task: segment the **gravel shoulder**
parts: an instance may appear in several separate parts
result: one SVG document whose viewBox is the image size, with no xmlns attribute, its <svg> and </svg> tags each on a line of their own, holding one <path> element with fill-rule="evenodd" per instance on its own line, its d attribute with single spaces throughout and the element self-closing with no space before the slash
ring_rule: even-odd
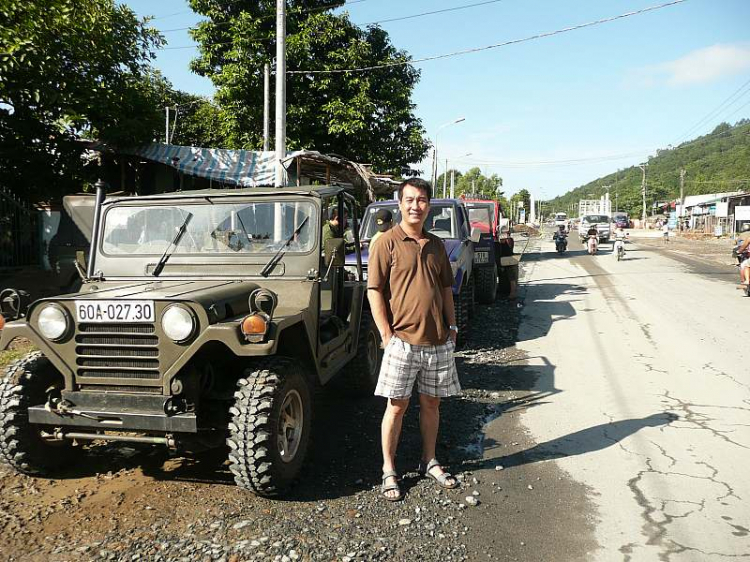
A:
<svg viewBox="0 0 750 562">
<path fill-rule="evenodd" d="M 420 454 L 417 401 L 413 401 L 405 421 L 398 462 L 408 496 L 396 505 L 381 500 L 378 490 L 380 474 L 379 425 L 385 403 L 379 398 L 352 400 L 329 388 L 318 392 L 313 443 L 303 477 L 290 496 L 280 500 L 261 499 L 236 488 L 220 454 L 206 455 L 191 460 L 158 448 L 97 444 L 87 447 L 79 465 L 55 479 L 29 478 L 0 467 L 0 560 L 266 560 L 440 560 L 583 560 L 595 546 L 585 487 L 572 481 L 552 463 L 537 462 L 533 455 L 535 443 L 519 424 L 519 414 L 545 397 L 547 381 L 537 370 L 528 370 L 526 357 L 515 345 L 523 309 L 501 299 L 490 307 L 477 307 L 467 348 L 456 354 L 465 394 L 444 402 L 437 456 L 463 481 L 460 490 L 441 490 L 415 473 Z"/>
</svg>

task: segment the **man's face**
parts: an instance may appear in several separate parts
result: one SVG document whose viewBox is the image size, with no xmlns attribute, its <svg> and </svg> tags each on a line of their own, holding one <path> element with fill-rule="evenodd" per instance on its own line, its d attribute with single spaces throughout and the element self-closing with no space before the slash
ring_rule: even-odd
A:
<svg viewBox="0 0 750 562">
<path fill-rule="evenodd" d="M 408 185 L 403 189 L 402 198 L 398 205 L 401 211 L 402 221 L 409 225 L 421 228 L 428 215 L 430 207 L 429 201 L 425 193 L 421 190 L 413 186 Z"/>
</svg>

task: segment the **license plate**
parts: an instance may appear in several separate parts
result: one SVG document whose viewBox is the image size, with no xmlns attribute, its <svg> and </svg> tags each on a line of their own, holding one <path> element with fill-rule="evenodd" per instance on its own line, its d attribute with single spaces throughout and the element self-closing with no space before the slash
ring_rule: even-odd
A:
<svg viewBox="0 0 750 562">
<path fill-rule="evenodd" d="M 489 261 L 489 252 L 475 252 L 474 258 L 474 262 L 477 263 L 481 264 L 488 263 Z"/>
<path fill-rule="evenodd" d="M 128 323 L 149 322 L 153 322 L 155 314 L 153 301 L 75 301 L 76 316 L 78 322 L 101 323 L 124 322 Z"/>
</svg>

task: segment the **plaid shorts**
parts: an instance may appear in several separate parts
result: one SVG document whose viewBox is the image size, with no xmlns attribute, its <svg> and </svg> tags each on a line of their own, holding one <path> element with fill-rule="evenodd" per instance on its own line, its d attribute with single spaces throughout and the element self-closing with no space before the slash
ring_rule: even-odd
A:
<svg viewBox="0 0 750 562">
<path fill-rule="evenodd" d="M 451 338 L 443 345 L 411 345 L 393 335 L 385 349 L 375 395 L 391 398 L 406 398 L 410 397 L 416 379 L 419 393 L 435 397 L 446 397 L 459 394 L 461 390 L 456 365 L 453 356 L 454 344 Z"/>
</svg>

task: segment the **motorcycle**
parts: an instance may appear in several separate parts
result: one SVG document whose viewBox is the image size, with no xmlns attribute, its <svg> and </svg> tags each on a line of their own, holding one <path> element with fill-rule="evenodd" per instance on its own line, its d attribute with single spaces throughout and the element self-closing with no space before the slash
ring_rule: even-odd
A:
<svg viewBox="0 0 750 562">
<path fill-rule="evenodd" d="M 615 254 L 617 261 L 620 261 L 625 256 L 624 241 L 622 240 L 617 240 L 615 243 Z"/>
<path fill-rule="evenodd" d="M 613 246 L 613 252 L 618 262 L 619 261 L 624 258 L 625 254 L 625 241 L 629 236 L 626 232 L 624 236 L 616 237 Z"/>
<path fill-rule="evenodd" d="M 587 244 L 588 250 L 589 255 L 595 255 L 598 250 L 598 235 L 589 235 Z"/>
<path fill-rule="evenodd" d="M 741 285 L 743 281 L 742 276 L 742 270 L 741 266 L 743 261 L 746 259 L 750 259 L 750 252 L 747 251 L 740 253 L 740 248 L 744 242 L 738 238 L 736 246 L 732 250 L 732 256 L 736 258 L 738 262 L 736 265 L 740 268 L 740 279 Z M 743 291 L 746 296 L 750 297 L 750 284 L 746 284 L 748 285 L 744 285 L 744 289 Z"/>
<path fill-rule="evenodd" d="M 555 242 L 556 250 L 559 254 L 563 254 L 567 248 L 567 237 L 559 235 L 555 237 Z"/>
</svg>

